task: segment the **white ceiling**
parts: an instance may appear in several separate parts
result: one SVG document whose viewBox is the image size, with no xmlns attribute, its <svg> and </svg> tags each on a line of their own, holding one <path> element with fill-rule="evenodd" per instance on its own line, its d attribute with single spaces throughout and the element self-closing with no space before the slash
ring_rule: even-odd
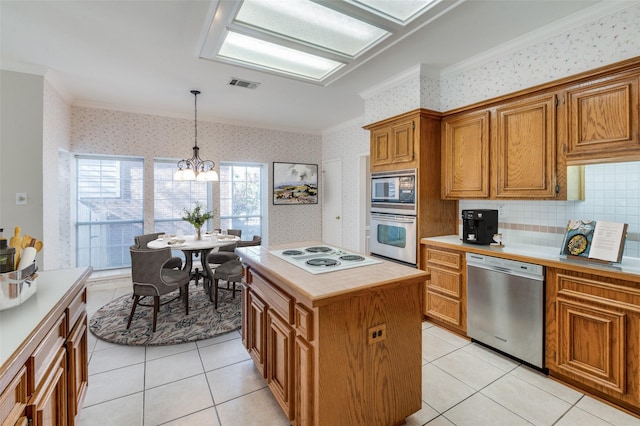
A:
<svg viewBox="0 0 640 426">
<path fill-rule="evenodd" d="M 205 0 L 112 1 L 92 0 L 62 1 L 0 0 L 1 46 L 1 68 L 7 70 L 44 74 L 72 105 L 91 106 L 162 115 L 193 117 L 193 88 L 201 91 L 198 101 L 198 119 L 261 127 L 318 133 L 364 115 L 364 99 L 359 95 L 420 64 L 436 76 L 456 68 L 461 63 L 500 47 L 545 36 L 609 9 L 619 2 L 590 0 L 471 0 L 461 1 L 443 0 L 451 5 L 446 13 L 326 87 L 199 58 L 204 35 L 213 12 L 212 2 Z M 229 86 L 231 76 L 261 83 L 255 90 Z"/>
</svg>

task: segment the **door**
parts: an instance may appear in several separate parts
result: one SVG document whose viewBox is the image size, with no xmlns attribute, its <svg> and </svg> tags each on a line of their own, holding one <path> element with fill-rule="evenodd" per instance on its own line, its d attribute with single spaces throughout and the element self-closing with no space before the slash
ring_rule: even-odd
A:
<svg viewBox="0 0 640 426">
<path fill-rule="evenodd" d="M 325 244 L 342 247 L 342 160 L 340 159 L 323 161 L 322 166 L 322 239 Z"/>
</svg>

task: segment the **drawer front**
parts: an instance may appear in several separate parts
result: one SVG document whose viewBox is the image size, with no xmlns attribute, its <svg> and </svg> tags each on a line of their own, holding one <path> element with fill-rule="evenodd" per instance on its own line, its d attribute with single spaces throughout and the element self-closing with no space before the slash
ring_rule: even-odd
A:
<svg viewBox="0 0 640 426">
<path fill-rule="evenodd" d="M 269 307 L 270 309 L 274 309 L 278 314 L 290 324 L 294 324 L 294 299 L 290 296 L 269 283 L 266 279 L 262 278 L 259 274 L 253 272 L 251 285 L 254 291 L 259 292 L 261 296 Z"/>
<path fill-rule="evenodd" d="M 459 270 L 462 265 L 462 257 L 461 253 L 447 251 L 428 247 L 427 250 L 427 261 L 429 266 L 434 265 L 438 265 Z"/>
<path fill-rule="evenodd" d="M 66 310 L 67 320 L 67 330 L 72 330 L 78 320 L 86 310 L 86 288 L 79 292 L 69 305 Z"/>
<path fill-rule="evenodd" d="M 461 274 L 457 272 L 431 267 L 430 266 L 431 279 L 428 283 L 428 289 L 438 291 L 454 298 L 459 299 L 462 295 Z"/>
<path fill-rule="evenodd" d="M 295 326 L 297 334 L 307 341 L 313 341 L 313 313 L 305 306 L 297 303 L 295 307 Z"/>
<path fill-rule="evenodd" d="M 461 306 L 461 302 L 427 290 L 426 295 L 426 315 L 430 316 L 463 329 L 466 328 L 466 324 L 462 324 Z"/>
<path fill-rule="evenodd" d="M 22 367 L 16 376 L 4 391 L 0 395 L 0 421 L 3 424 L 15 424 L 23 414 L 25 409 L 28 398 L 27 387 L 27 371 L 26 367 Z"/>
<path fill-rule="evenodd" d="M 63 314 L 54 325 L 50 331 L 27 361 L 28 371 L 28 391 L 30 395 L 35 392 L 37 387 L 42 380 L 54 359 L 59 349 L 63 346 L 67 336 L 66 323 L 66 315 Z"/>
</svg>

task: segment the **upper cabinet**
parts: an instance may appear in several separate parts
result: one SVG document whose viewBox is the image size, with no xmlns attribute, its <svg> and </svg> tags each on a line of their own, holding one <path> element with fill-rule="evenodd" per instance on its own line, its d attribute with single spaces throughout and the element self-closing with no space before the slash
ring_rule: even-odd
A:
<svg viewBox="0 0 640 426">
<path fill-rule="evenodd" d="M 569 166 L 598 163 L 640 160 L 639 108 L 640 98 L 640 56 L 626 61 L 479 103 L 445 114 L 442 120 L 442 181 L 441 194 L 443 199 L 566 199 L 571 197 Z"/>
<path fill-rule="evenodd" d="M 495 198 L 556 198 L 556 159 L 555 118 L 556 99 L 554 94 L 506 103 L 495 108 L 495 134 L 492 151 L 492 191 Z"/>
<path fill-rule="evenodd" d="M 442 197 L 446 199 L 475 198 L 497 198 L 555 199 L 557 195 L 556 132 L 556 95 L 548 95 L 501 103 L 491 108 L 468 112 L 444 118 L 442 128 Z"/>
<path fill-rule="evenodd" d="M 442 123 L 442 194 L 443 198 L 489 198 L 489 111 L 479 111 L 445 118 Z"/>
<path fill-rule="evenodd" d="M 640 78 L 636 72 L 618 77 L 605 78 L 590 84 L 583 84 L 568 88 L 563 95 L 567 113 L 567 138 L 566 142 L 567 160 L 569 164 L 581 164 L 603 160 L 614 161 L 629 161 L 630 157 L 638 158 L 640 149 L 638 129 L 638 112 Z"/>
<path fill-rule="evenodd" d="M 371 131 L 371 151 L 370 163 L 371 171 L 383 171 L 395 169 L 414 168 L 417 166 L 416 156 L 418 151 L 416 134 L 419 123 L 419 115 L 412 113 L 408 113 L 364 127 Z"/>
</svg>

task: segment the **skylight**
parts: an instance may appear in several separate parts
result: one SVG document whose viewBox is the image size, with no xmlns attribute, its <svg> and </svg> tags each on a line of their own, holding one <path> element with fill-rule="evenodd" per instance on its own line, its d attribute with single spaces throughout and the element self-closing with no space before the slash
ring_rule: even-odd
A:
<svg viewBox="0 0 640 426">
<path fill-rule="evenodd" d="M 424 25 L 430 17 L 442 12 L 445 8 L 439 5 L 442 0 L 338 0 L 327 1 L 313 0 L 212 0 L 215 8 L 201 51 L 200 57 L 273 73 L 314 83 L 326 85 L 380 52 L 389 45 Z"/>
</svg>

